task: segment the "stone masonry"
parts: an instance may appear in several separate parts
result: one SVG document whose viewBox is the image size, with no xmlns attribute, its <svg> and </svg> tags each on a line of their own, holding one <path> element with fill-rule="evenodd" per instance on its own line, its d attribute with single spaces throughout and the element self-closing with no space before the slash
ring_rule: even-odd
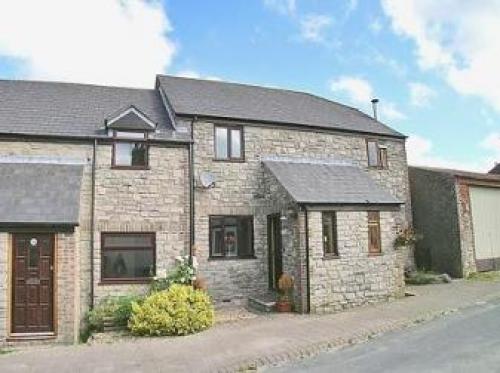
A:
<svg viewBox="0 0 500 373">
<path fill-rule="evenodd" d="M 286 213 L 288 207 L 286 203 L 276 205 L 265 198 L 266 192 L 265 172 L 261 162 L 262 157 L 271 156 L 347 159 L 367 170 L 366 137 L 350 134 L 342 134 L 331 131 L 309 131 L 244 124 L 244 138 L 245 162 L 224 162 L 214 160 L 213 123 L 198 121 L 193 124 L 195 177 L 202 171 L 211 171 L 217 178 L 216 187 L 208 190 L 197 189 L 195 201 L 195 224 L 197 253 L 202 275 L 207 278 L 210 290 L 216 299 L 240 303 L 250 296 L 264 292 L 268 289 L 267 225 L 267 215 L 276 212 Z M 396 228 L 411 223 L 407 168 L 404 141 L 380 137 L 380 142 L 388 147 L 388 158 L 389 168 L 385 170 L 369 169 L 370 175 L 397 198 L 406 202 L 398 212 L 382 213 L 383 249 L 384 254 L 379 258 L 360 258 L 363 246 L 367 252 L 367 234 L 361 226 L 366 220 L 366 213 L 341 213 L 342 232 L 348 232 L 351 223 L 357 232 L 341 239 L 345 243 L 342 250 L 354 250 L 335 264 L 331 263 L 325 264 L 311 263 L 311 269 L 326 281 L 333 281 L 332 286 L 338 285 L 351 295 L 342 296 L 337 292 L 335 302 L 320 295 L 327 290 L 319 285 L 315 289 L 318 293 L 316 309 L 337 309 L 345 303 L 355 305 L 369 299 L 373 300 L 384 298 L 401 293 L 404 262 L 408 265 L 414 265 L 409 254 L 403 252 L 399 255 L 392 253 L 392 241 Z M 255 259 L 209 260 L 209 215 L 254 215 L 254 243 Z M 304 245 L 304 235 L 302 222 L 284 228 L 284 267 L 296 275 L 296 288 L 304 285 L 305 264 L 303 255 L 296 244 Z M 303 222 L 303 216 L 292 208 L 292 218 Z M 345 265 L 354 258 L 358 258 L 356 265 Z M 337 280 L 340 274 L 349 276 L 347 280 Z M 288 252 L 294 263 L 287 262 Z M 333 305 L 338 299 L 338 305 Z"/>
</svg>

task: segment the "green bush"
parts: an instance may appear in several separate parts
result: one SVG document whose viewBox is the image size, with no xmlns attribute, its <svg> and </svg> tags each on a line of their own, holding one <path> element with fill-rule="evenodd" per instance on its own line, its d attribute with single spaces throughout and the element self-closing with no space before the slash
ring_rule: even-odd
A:
<svg viewBox="0 0 500 373">
<path fill-rule="evenodd" d="M 169 335 L 185 335 L 194 333 L 208 328 L 213 325 L 214 313 L 213 307 L 210 298 L 206 292 L 200 290 L 196 290 L 191 286 L 174 284 L 167 290 L 153 293 L 144 300 L 141 304 L 133 303 L 132 308 L 132 313 L 128 325 L 132 333 L 136 335 L 162 336 Z"/>
<path fill-rule="evenodd" d="M 176 259 L 176 267 L 168 274 L 164 277 L 155 277 L 151 283 L 150 291 L 154 292 L 166 290 L 172 285 L 174 284 L 191 285 L 194 280 L 196 279 L 195 274 L 195 269 L 192 264 L 189 263 L 189 256 L 178 256 Z"/>
<path fill-rule="evenodd" d="M 132 303 L 137 303 L 141 301 L 141 297 L 137 296 L 122 296 L 118 297 L 111 297 L 105 298 L 96 305 L 92 310 L 87 313 L 88 334 L 95 331 L 99 332 L 103 331 L 105 319 L 112 320 L 114 326 L 127 326 L 128 321 L 132 312 Z"/>
</svg>

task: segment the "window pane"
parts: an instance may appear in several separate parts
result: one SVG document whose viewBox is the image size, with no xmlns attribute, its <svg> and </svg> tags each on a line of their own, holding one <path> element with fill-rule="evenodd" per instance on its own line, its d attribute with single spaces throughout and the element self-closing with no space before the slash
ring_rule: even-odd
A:
<svg viewBox="0 0 500 373">
<path fill-rule="evenodd" d="M 127 234 L 115 235 L 106 234 L 104 237 L 104 248 L 131 248 L 135 247 L 140 248 L 144 248 L 153 247 L 153 236 L 149 234 Z"/>
<path fill-rule="evenodd" d="M 337 242 L 336 212 L 324 212 L 323 215 L 323 245 L 325 254 L 338 255 Z"/>
<path fill-rule="evenodd" d="M 232 129 L 231 132 L 231 157 L 234 158 L 240 158 L 241 156 L 241 131 L 239 130 Z"/>
<path fill-rule="evenodd" d="M 381 243 L 380 220 L 380 215 L 378 211 L 369 211 L 368 214 L 368 220 L 369 242 L 369 253 L 381 253 Z"/>
<path fill-rule="evenodd" d="M 104 278 L 146 278 L 154 275 L 154 269 L 153 250 L 150 249 L 146 250 L 103 250 L 103 261 L 102 265 Z"/>
<path fill-rule="evenodd" d="M 233 257 L 238 256 L 238 231 L 236 226 L 226 226 L 224 229 L 225 251 L 227 256 Z"/>
<path fill-rule="evenodd" d="M 147 164 L 147 147 L 145 143 L 134 143 L 132 149 L 131 159 L 132 161 L 132 166 L 146 166 Z"/>
<path fill-rule="evenodd" d="M 225 251 L 224 248 L 225 247 L 224 242 L 224 233 L 223 228 L 216 228 L 212 229 L 212 243 L 211 247 L 212 251 L 211 255 L 214 256 L 224 256 Z"/>
<path fill-rule="evenodd" d="M 133 143 L 135 142 L 116 142 L 115 145 L 115 165 L 120 166 L 147 166 L 147 145 L 142 142 Z"/>
<path fill-rule="evenodd" d="M 387 149 L 385 148 L 380 148 L 380 166 L 384 168 L 386 168 L 388 167 L 387 154 Z"/>
<path fill-rule="evenodd" d="M 132 162 L 132 151 L 133 143 L 115 143 L 115 165 L 120 166 L 131 166 Z"/>
<path fill-rule="evenodd" d="M 368 141 L 367 145 L 368 147 L 368 165 L 371 166 L 378 166 L 378 146 L 377 142 L 373 141 Z"/>
<path fill-rule="evenodd" d="M 218 127 L 215 129 L 216 139 L 216 158 L 221 159 L 229 158 L 228 157 L 228 142 L 227 129 Z"/>
<path fill-rule="evenodd" d="M 39 249 L 37 245 L 37 241 L 36 239 L 32 239 L 29 243 L 28 256 L 28 266 L 31 267 L 38 267 L 39 259 Z"/>
</svg>

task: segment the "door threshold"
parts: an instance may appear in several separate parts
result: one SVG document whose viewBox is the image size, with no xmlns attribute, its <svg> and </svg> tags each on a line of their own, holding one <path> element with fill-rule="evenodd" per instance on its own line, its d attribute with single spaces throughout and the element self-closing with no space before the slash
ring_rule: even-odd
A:
<svg viewBox="0 0 500 373">
<path fill-rule="evenodd" d="M 11 333 L 7 339 L 7 341 L 25 341 L 44 340 L 55 339 L 57 335 L 53 332 L 44 332 L 42 333 Z"/>
</svg>

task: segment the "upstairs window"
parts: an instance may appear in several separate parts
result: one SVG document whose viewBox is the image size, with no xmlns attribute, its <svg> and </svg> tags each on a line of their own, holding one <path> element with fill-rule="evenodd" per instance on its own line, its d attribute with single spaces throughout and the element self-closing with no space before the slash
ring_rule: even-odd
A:
<svg viewBox="0 0 500 373">
<path fill-rule="evenodd" d="M 323 234 L 323 249 L 325 257 L 338 257 L 339 255 L 338 251 L 337 234 L 337 225 L 336 212 L 322 212 Z"/>
<path fill-rule="evenodd" d="M 215 129 L 214 139 L 215 151 L 215 158 L 218 160 L 239 161 L 243 160 L 243 127 L 225 126 L 216 126 Z"/>
<path fill-rule="evenodd" d="M 144 132 L 133 132 L 113 131 L 114 142 L 113 143 L 113 149 L 112 164 L 113 168 L 138 169 L 148 169 L 148 153 L 147 134 Z"/>
<path fill-rule="evenodd" d="M 388 167 L 387 147 L 380 145 L 377 140 L 367 140 L 367 145 L 368 165 L 369 167 L 380 168 L 384 169 Z"/>
<path fill-rule="evenodd" d="M 381 253 L 381 241 L 380 218 L 380 211 L 368 211 L 368 227 L 369 255 L 377 255 Z"/>
<path fill-rule="evenodd" d="M 210 226 L 210 258 L 251 258 L 254 256 L 253 247 L 253 218 L 250 216 L 211 216 L 209 224 Z"/>
</svg>

